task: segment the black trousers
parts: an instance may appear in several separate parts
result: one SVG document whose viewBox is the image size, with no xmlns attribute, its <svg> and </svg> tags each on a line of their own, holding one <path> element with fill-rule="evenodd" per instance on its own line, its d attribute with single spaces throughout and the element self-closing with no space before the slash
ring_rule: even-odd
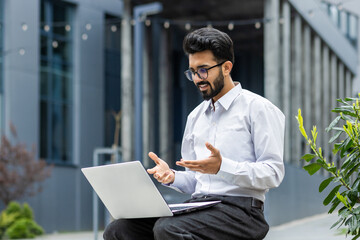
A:
<svg viewBox="0 0 360 240">
<path fill-rule="evenodd" d="M 262 208 L 252 206 L 252 198 L 224 196 L 204 196 L 206 197 L 192 199 L 188 202 L 221 200 L 221 203 L 209 208 L 197 211 L 170 217 L 135 219 L 122 219 L 116 220 L 109 224 L 105 230 L 104 235 L 104 240 L 141 240 L 145 239 L 168 240 L 174 240 L 178 239 L 185 240 L 215 239 L 238 240 L 260 240 L 265 237 L 269 229 L 267 222 L 265 221 Z"/>
</svg>

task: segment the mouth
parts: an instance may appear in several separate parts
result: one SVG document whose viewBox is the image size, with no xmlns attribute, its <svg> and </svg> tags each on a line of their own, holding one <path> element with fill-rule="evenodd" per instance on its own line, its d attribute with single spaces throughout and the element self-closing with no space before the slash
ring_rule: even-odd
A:
<svg viewBox="0 0 360 240">
<path fill-rule="evenodd" d="M 210 84 L 206 82 L 200 82 L 196 84 L 200 91 L 205 91 L 208 87 Z"/>
</svg>

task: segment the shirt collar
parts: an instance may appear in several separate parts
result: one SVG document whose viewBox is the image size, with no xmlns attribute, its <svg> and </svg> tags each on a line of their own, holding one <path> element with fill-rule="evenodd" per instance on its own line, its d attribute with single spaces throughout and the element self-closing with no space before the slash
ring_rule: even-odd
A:
<svg viewBox="0 0 360 240">
<path fill-rule="evenodd" d="M 237 96 L 241 93 L 242 89 L 241 84 L 238 82 L 233 82 L 235 83 L 235 87 L 233 88 L 222 97 L 218 100 L 221 105 L 222 105 L 225 110 L 228 110 L 230 106 Z"/>
<path fill-rule="evenodd" d="M 234 80 L 235 86 L 234 88 L 233 88 L 223 96 L 217 101 L 225 110 L 228 110 L 230 106 L 237 96 L 240 95 L 241 91 L 242 91 L 242 87 L 240 83 L 241 82 L 235 82 Z M 210 108 L 212 107 L 212 100 L 210 99 L 205 102 L 205 111 Z"/>
</svg>

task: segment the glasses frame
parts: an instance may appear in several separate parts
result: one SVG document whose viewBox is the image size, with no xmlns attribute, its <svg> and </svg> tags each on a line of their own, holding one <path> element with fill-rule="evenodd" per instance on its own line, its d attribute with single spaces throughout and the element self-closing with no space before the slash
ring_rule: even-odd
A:
<svg viewBox="0 0 360 240">
<path fill-rule="evenodd" d="M 186 77 L 189 81 L 193 81 L 193 76 L 196 74 L 200 79 L 205 80 L 208 78 L 208 72 L 209 70 L 214 68 L 220 66 L 226 62 L 227 61 L 224 61 L 220 63 L 210 67 L 206 68 L 203 67 L 198 69 L 197 71 L 193 71 L 189 69 L 184 72 L 184 73 Z M 206 77 L 201 77 L 201 76 L 198 72 L 201 70 L 205 70 L 206 74 Z"/>
</svg>

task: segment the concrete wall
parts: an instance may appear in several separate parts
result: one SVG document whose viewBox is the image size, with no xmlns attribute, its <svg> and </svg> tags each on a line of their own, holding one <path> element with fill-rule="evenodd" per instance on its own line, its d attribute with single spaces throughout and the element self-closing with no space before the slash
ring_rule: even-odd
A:
<svg viewBox="0 0 360 240">
<path fill-rule="evenodd" d="M 327 178 L 321 174 L 317 174 L 310 176 L 305 170 L 290 164 L 285 164 L 285 177 L 280 187 L 271 190 L 266 194 L 265 212 L 265 216 L 268 222 L 272 226 L 274 226 L 298 219 L 317 214 L 326 212 L 330 209 L 330 205 L 326 207 L 321 204 L 331 189 L 331 186 L 327 186 L 329 187 L 321 193 L 319 193 L 318 188 L 321 182 Z"/>
</svg>

